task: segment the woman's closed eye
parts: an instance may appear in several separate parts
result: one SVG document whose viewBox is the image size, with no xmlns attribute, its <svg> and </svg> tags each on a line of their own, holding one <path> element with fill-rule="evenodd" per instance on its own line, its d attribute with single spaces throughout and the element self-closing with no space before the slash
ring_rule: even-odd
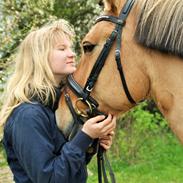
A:
<svg viewBox="0 0 183 183">
<path fill-rule="evenodd" d="M 66 50 L 65 49 L 65 47 L 57 47 L 57 50 L 62 51 Z"/>
</svg>

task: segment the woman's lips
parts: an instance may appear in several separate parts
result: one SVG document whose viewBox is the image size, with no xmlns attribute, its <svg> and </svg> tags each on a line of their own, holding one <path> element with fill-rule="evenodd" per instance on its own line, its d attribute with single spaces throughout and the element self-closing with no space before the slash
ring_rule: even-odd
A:
<svg viewBox="0 0 183 183">
<path fill-rule="evenodd" d="M 72 61 L 70 61 L 65 64 L 71 64 L 75 62 Z"/>
<path fill-rule="evenodd" d="M 73 61 L 69 61 L 65 63 L 69 65 L 70 63 L 70 65 L 74 65 L 75 67 L 75 62 Z"/>
</svg>

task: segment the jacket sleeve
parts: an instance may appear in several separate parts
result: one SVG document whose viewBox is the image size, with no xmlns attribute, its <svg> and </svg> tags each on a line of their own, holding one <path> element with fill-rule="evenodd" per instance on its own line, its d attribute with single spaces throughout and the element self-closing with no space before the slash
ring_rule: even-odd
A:
<svg viewBox="0 0 183 183">
<path fill-rule="evenodd" d="M 88 148 L 86 154 L 86 164 L 89 164 L 93 156 L 97 153 L 99 143 L 98 145 L 98 139 L 96 139 L 94 140 L 93 141 Z"/>
<path fill-rule="evenodd" d="M 47 115 L 45 115 L 44 111 L 32 108 L 28 108 L 22 112 L 17 115 L 13 125 L 12 131 L 13 147 L 21 165 L 25 170 L 27 174 L 34 183 L 61 183 L 59 182 L 70 183 L 75 182 L 78 176 L 78 182 L 85 182 L 84 179 L 86 179 L 86 162 L 85 160 L 86 150 L 92 141 L 92 139 L 82 131 L 79 131 L 75 137 L 71 141 L 64 144 L 59 155 L 54 155 L 54 144 L 51 133 L 50 128 L 50 123 L 49 119 Z"/>
</svg>

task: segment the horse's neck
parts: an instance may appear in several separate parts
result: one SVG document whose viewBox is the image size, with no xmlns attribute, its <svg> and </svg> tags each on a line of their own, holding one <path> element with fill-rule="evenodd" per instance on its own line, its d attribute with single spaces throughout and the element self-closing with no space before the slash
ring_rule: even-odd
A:
<svg viewBox="0 0 183 183">
<path fill-rule="evenodd" d="M 156 103 L 158 107 L 161 111 L 162 113 L 168 121 L 171 128 L 181 141 L 183 144 L 183 88 L 183 60 L 177 57 L 171 56 L 169 55 L 157 54 L 153 56 L 152 57 L 152 58 L 147 66 L 151 82 L 151 95 L 155 100 Z"/>
<path fill-rule="evenodd" d="M 150 93 L 151 97 L 155 100 L 158 106 L 163 114 L 167 114 L 171 109 L 174 101 L 176 98 L 177 100 L 179 95 L 180 99 L 183 95 L 183 85 L 182 81 L 183 77 L 183 60 L 177 57 L 166 54 L 158 53 L 155 51 L 153 55 L 153 50 L 151 56 L 151 57 L 146 63 L 147 72 L 149 76 L 151 85 L 150 88 Z"/>
</svg>

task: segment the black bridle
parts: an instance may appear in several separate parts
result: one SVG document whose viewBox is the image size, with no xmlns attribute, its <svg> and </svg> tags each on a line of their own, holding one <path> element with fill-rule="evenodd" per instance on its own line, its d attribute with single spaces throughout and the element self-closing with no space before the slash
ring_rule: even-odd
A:
<svg viewBox="0 0 183 183">
<path fill-rule="evenodd" d="M 74 79 L 72 75 L 69 75 L 67 79 L 67 84 L 69 88 L 73 91 L 78 98 L 74 108 L 68 93 L 65 90 L 65 98 L 68 106 L 73 116 L 75 123 L 74 128 L 72 129 L 76 129 L 80 124 L 83 124 L 83 119 L 82 121 L 81 116 L 86 118 L 95 116 L 99 114 L 103 114 L 106 115 L 106 114 L 98 110 L 98 106 L 99 106 L 98 102 L 90 95 L 93 88 L 102 69 L 105 63 L 107 57 L 111 48 L 115 41 L 116 39 L 116 43 L 115 58 L 117 66 L 120 76 L 123 88 L 128 99 L 131 104 L 136 104 L 135 100 L 134 100 L 129 91 L 128 88 L 123 70 L 123 68 L 121 62 L 121 39 L 123 27 L 125 26 L 126 20 L 130 12 L 130 11 L 134 4 L 135 0 L 127 0 L 125 4 L 120 13 L 119 17 L 104 15 L 97 18 L 96 23 L 100 22 L 101 21 L 108 21 L 113 23 L 116 24 L 116 25 L 103 47 L 103 48 L 98 57 L 93 67 L 85 85 L 83 89 Z M 102 182 L 101 171 L 101 169 L 103 169 L 104 181 L 107 183 L 108 181 L 106 177 L 106 174 L 104 166 L 103 154 L 103 150 L 99 147 L 98 154 L 98 163 L 99 169 L 98 174 L 99 174 L 98 178 L 100 183 Z M 77 102 L 81 102 L 85 103 L 88 107 L 88 109 L 86 113 L 81 112 L 77 106 Z M 111 182 L 115 182 L 115 178 L 112 174 Z M 73 136 L 72 132 L 70 136 Z M 110 169 L 110 164 L 109 167 Z"/>
</svg>

